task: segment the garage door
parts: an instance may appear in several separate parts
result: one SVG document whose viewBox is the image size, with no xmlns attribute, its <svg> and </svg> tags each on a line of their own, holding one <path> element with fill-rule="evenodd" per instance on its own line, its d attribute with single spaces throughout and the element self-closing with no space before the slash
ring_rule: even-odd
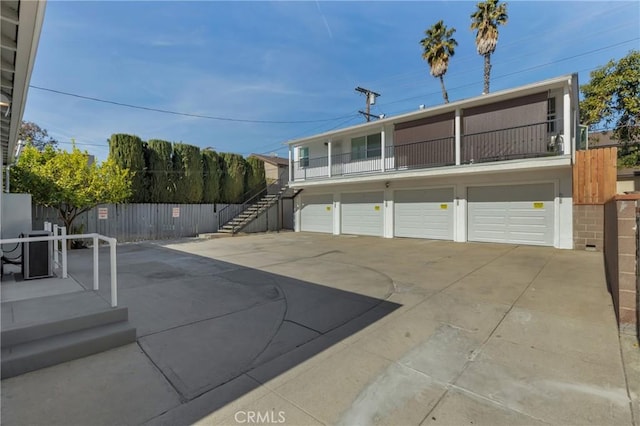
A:
<svg viewBox="0 0 640 426">
<path fill-rule="evenodd" d="M 333 233 L 333 194 L 324 194 L 322 195 L 302 195 L 301 221 L 301 225 L 300 229 L 303 231 L 329 233 Z"/>
<path fill-rule="evenodd" d="M 554 242 L 554 184 L 532 184 L 526 185 L 479 187 L 469 187 L 468 192 L 468 241 L 497 242 L 552 246 Z"/>
<path fill-rule="evenodd" d="M 440 189 L 416 190 L 399 190 L 394 192 L 394 235 L 398 237 L 427 238 L 453 240 L 453 188 L 438 188 Z"/>
<path fill-rule="evenodd" d="M 365 193 L 342 194 L 341 200 L 342 218 L 342 233 L 346 234 L 383 236 L 384 213 L 383 206 L 383 192 L 367 192 Z"/>
</svg>

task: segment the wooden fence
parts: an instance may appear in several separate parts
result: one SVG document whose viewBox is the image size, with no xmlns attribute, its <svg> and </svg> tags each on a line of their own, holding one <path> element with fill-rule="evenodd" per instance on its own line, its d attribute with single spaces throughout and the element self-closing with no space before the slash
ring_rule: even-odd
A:
<svg viewBox="0 0 640 426">
<path fill-rule="evenodd" d="M 595 204 L 600 205 L 604 204 L 616 195 L 617 167 L 617 147 L 609 147 L 580 151 L 576 151 L 576 158 L 573 170 L 573 204 Z"/>
</svg>

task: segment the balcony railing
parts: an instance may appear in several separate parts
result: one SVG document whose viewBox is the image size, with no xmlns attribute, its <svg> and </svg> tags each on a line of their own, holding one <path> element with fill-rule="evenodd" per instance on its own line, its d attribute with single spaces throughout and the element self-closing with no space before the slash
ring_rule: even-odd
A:
<svg viewBox="0 0 640 426">
<path fill-rule="evenodd" d="M 306 158 L 293 162 L 293 181 L 402 170 L 451 166 L 456 164 L 456 155 L 455 136 L 445 138 L 433 139 L 385 147 L 383 157 L 380 151 L 340 153 L 331 156 L 331 163 L 328 157 Z M 544 122 L 472 134 L 462 135 L 460 150 L 460 164 L 500 161 L 523 158 L 532 158 L 559 155 L 563 153 L 563 139 L 557 130 L 562 128 L 562 120 L 552 120 Z"/>
</svg>

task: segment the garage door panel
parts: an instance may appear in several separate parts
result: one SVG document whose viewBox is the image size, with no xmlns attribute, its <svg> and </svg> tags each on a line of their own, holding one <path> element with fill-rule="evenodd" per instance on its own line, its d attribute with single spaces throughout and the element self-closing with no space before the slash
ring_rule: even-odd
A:
<svg viewBox="0 0 640 426">
<path fill-rule="evenodd" d="M 438 188 L 433 189 L 399 190 L 394 192 L 394 235 L 398 237 L 425 238 L 453 240 L 453 188 Z"/>
<path fill-rule="evenodd" d="M 468 189 L 468 241 L 478 241 L 516 243 L 540 245 L 553 245 L 554 237 L 554 184 L 532 184 L 530 185 L 516 185 L 485 187 L 473 187 Z"/>
<path fill-rule="evenodd" d="M 323 195 L 307 195 L 302 197 L 301 224 L 301 231 L 313 232 L 333 233 L 333 194 L 325 194 Z"/>
<path fill-rule="evenodd" d="M 364 193 L 350 193 L 342 194 L 341 198 L 342 222 L 342 233 L 346 234 L 379 236 L 383 236 L 384 225 L 383 192 L 366 192 Z"/>
</svg>

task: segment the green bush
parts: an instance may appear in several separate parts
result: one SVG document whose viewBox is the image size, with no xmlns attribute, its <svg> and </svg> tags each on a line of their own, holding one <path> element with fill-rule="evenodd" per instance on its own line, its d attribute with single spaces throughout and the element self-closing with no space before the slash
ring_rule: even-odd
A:
<svg viewBox="0 0 640 426">
<path fill-rule="evenodd" d="M 131 177 L 131 188 L 132 194 L 128 201 L 136 203 L 147 201 L 148 197 L 147 193 L 148 189 L 146 179 L 146 172 L 143 141 L 138 136 L 125 134 L 113 134 L 109 141 L 109 157 L 113 159 L 118 166 L 129 170 Z"/>
</svg>

